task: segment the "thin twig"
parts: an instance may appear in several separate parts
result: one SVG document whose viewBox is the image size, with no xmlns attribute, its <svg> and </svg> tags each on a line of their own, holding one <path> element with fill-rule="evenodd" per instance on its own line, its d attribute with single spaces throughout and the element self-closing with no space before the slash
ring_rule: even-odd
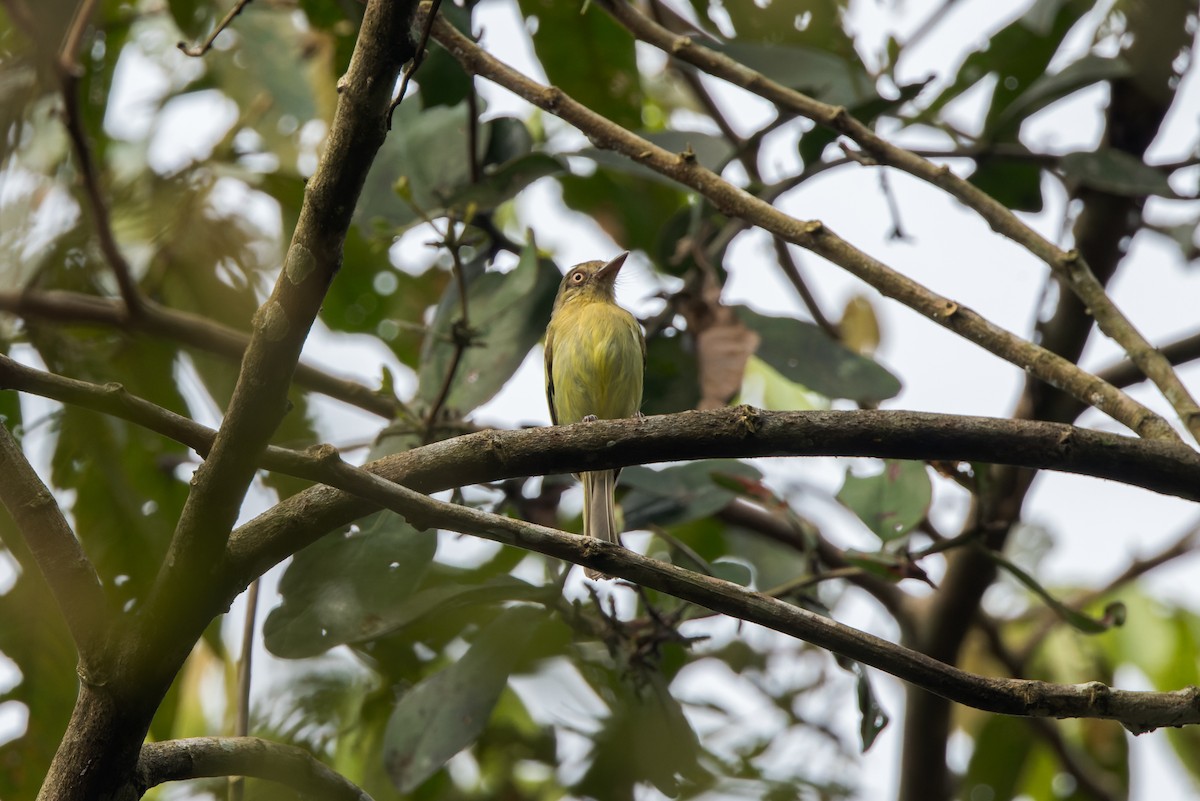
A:
<svg viewBox="0 0 1200 801">
<path fill-rule="evenodd" d="M 237 705 L 234 735 L 240 737 L 246 737 L 249 733 L 250 705 L 253 647 L 256 628 L 256 615 L 259 595 L 260 581 L 256 580 L 250 584 L 246 593 L 246 607 L 244 619 L 241 646 L 237 672 Z M 229 788 L 229 801 L 242 801 L 245 789 L 244 776 L 231 777 Z"/>
<path fill-rule="evenodd" d="M 789 250 L 787 241 L 777 236 L 772 238 L 777 258 L 778 264 L 797 292 L 816 324 L 824 330 L 834 340 L 840 341 L 841 333 L 838 325 L 831 322 L 823 313 L 817 300 L 810 290 L 800 272 L 799 265 Z"/>
<path fill-rule="evenodd" d="M 190 46 L 184 41 L 177 42 L 177 48 L 186 55 L 193 57 L 202 57 L 211 49 L 216 39 L 249 4 L 253 0 L 237 0 L 234 5 L 220 21 L 215 28 L 200 46 Z"/>
<path fill-rule="evenodd" d="M 412 77 L 424 61 L 433 23 L 437 17 L 442 0 L 432 0 L 432 6 L 430 12 L 423 25 L 421 36 L 409 66 L 404 69 L 400 87 L 394 99 L 390 104 L 387 115 L 387 130 L 391 130 L 392 120 L 395 110 L 404 99 L 408 85 Z"/>
<path fill-rule="evenodd" d="M 443 242 L 452 257 L 452 267 L 458 291 L 460 308 L 460 317 L 452 323 L 451 332 L 454 351 L 435 400 L 431 405 L 425 421 L 425 443 L 432 441 L 435 423 L 449 395 L 460 364 L 467 348 L 471 346 L 473 333 L 469 323 L 468 290 L 464 267 L 461 260 L 460 249 L 461 243 L 455 228 L 456 222 L 452 217 L 447 224 L 447 230 Z"/>
<path fill-rule="evenodd" d="M 584 131 L 592 141 L 623 154 L 701 193 L 726 215 L 745 218 L 768 231 L 827 258 L 878 289 L 884 295 L 893 298 L 1077 398 L 1100 409 L 1142 436 L 1178 440 L 1178 435 L 1165 420 L 1124 393 L 1085 372 L 1076 365 L 996 325 L 975 313 L 911 280 L 843 240 L 818 221 L 800 221 L 779 211 L 767 202 L 731 185 L 693 160 L 669 152 L 615 124 L 572 99 L 558 88 L 540 85 L 487 53 L 443 20 L 435 19 L 434 36 L 471 73 L 483 75 L 537 106 L 556 115 Z M 428 3 L 421 4 L 419 14 L 428 12 Z M 608 0 L 596 0 L 607 7 Z"/>
<path fill-rule="evenodd" d="M 106 201 L 100 187 L 98 171 L 89 146 L 80 108 L 79 83 L 82 71 L 78 56 L 84 34 L 97 0 L 82 0 L 67 32 L 59 58 L 59 70 L 64 109 L 64 123 L 76 158 L 101 248 L 116 280 L 128 316 L 135 318 L 142 314 L 143 301 L 131 268 L 117 244 Z"/>
</svg>

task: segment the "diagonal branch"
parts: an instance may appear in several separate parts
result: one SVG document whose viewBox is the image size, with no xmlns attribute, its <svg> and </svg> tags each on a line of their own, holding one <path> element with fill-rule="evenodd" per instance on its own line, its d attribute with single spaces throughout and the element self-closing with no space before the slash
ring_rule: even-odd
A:
<svg viewBox="0 0 1200 801">
<path fill-rule="evenodd" d="M 0 501 L 8 511 L 24 544 L 33 557 L 35 565 L 22 564 L 22 569 L 38 571 L 45 579 L 67 625 L 80 656 L 80 672 L 85 681 L 100 681 L 93 673 L 106 640 L 109 625 L 108 604 L 100 579 L 50 491 L 41 481 L 6 426 L 0 424 Z"/>
<path fill-rule="evenodd" d="M 1200 408 L 1170 365 L 1119 310 L 1078 251 L 1064 251 L 1020 220 L 1011 210 L 952 171 L 887 141 L 854 117 L 843 107 L 826 104 L 775 82 L 723 54 L 700 45 L 689 37 L 673 34 L 623 0 L 595 0 L 637 38 L 655 46 L 670 55 L 772 102 L 775 106 L 798 114 L 852 139 L 868 153 L 874 162 L 901 170 L 942 189 L 979 214 L 993 230 L 1019 244 L 1050 267 L 1089 309 L 1102 331 L 1120 344 L 1139 369 L 1157 385 L 1192 435 L 1200 440 Z"/>
<path fill-rule="evenodd" d="M 267 780 L 292 788 L 304 797 L 332 801 L 371 801 L 371 797 L 363 790 L 301 748 L 272 742 L 256 737 L 200 737 L 148 743 L 143 745 L 137 766 L 137 780 L 142 793 L 147 789 L 167 782 L 209 777 L 242 776 Z"/>
<path fill-rule="evenodd" d="M 942 325 L 1116 419 L 1143 436 L 1178 440 L 1178 434 L 1159 416 L 1116 388 L 1079 369 L 1076 365 L 997 326 L 971 310 L 938 295 L 849 244 L 818 221 L 799 221 L 722 179 L 686 154 L 673 154 L 615 124 L 564 94 L 561 90 L 539 84 L 491 56 L 439 17 L 434 23 L 434 36 L 469 73 L 482 75 L 524 99 L 578 127 L 596 146 L 616 151 L 702 194 L 726 215 L 744 218 L 777 236 L 819 254 L 878 289 L 882 294 L 897 300 Z M 423 3 L 420 10 L 427 12 L 429 3 Z"/>
<path fill-rule="evenodd" d="M 146 634 L 134 644 L 140 665 L 179 664 L 194 641 L 190 634 L 208 621 L 195 614 L 196 599 L 208 596 L 213 572 L 217 572 L 244 497 L 270 439 L 287 408 L 287 393 L 304 343 L 329 286 L 341 264 L 344 239 L 366 175 L 386 135 L 386 117 L 396 79 L 411 47 L 404 47 L 413 9 L 412 3 L 373 0 L 368 5 L 348 71 L 339 82 L 339 101 L 319 167 L 307 184 L 299 218 L 282 269 L 271 294 L 255 315 L 252 335 L 230 403 L 208 457 L 197 471 L 147 608 Z M 164 656 L 155 652 L 164 648 L 170 653 Z"/>
<path fill-rule="evenodd" d="M 1200 723 L 1200 688 L 1190 687 L 1171 692 L 1144 692 L 1115 689 L 1098 682 L 1073 685 L 979 676 L 941 662 L 933 658 L 744 587 L 637 554 L 617 545 L 437 500 L 336 459 L 325 461 L 326 481 L 400 514 L 419 527 L 442 528 L 470 534 L 583 565 L 611 577 L 623 578 L 639 586 L 654 589 L 714 611 L 763 626 L 874 667 L 952 701 L 995 713 L 1035 717 L 1078 717 L 1114 719 L 1136 734 L 1162 727 Z"/>
</svg>

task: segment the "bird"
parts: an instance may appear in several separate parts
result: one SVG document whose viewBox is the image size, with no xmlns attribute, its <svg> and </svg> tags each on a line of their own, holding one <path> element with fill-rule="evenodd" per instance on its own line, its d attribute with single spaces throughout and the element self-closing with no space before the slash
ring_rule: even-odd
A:
<svg viewBox="0 0 1200 801">
<path fill-rule="evenodd" d="M 645 339 L 637 319 L 615 301 L 615 281 L 629 253 L 625 252 L 608 262 L 597 260 L 580 263 L 566 271 L 556 297 L 545 340 L 545 378 L 547 399 L 553 424 L 562 425 L 606 419 L 640 417 L 646 356 Z M 584 492 L 583 534 L 619 545 L 614 495 L 618 469 L 579 473 Z M 604 578 L 600 571 L 586 569 L 587 578 Z"/>
</svg>

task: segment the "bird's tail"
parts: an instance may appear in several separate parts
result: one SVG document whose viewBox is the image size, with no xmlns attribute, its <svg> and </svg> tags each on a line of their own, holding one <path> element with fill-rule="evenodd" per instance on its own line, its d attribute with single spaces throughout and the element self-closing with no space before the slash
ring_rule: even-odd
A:
<svg viewBox="0 0 1200 801">
<path fill-rule="evenodd" d="M 612 470 L 585 472 L 580 476 L 584 492 L 583 525 L 584 534 L 607 542 L 618 543 L 618 534 L 616 521 L 614 496 L 616 472 Z M 588 578 L 605 578 L 603 573 L 590 569 L 584 570 Z"/>
</svg>

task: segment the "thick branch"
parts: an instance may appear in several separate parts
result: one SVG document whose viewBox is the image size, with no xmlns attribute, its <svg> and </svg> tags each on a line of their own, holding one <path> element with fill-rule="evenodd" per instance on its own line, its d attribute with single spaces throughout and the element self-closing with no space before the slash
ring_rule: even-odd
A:
<svg viewBox="0 0 1200 801">
<path fill-rule="evenodd" d="M 85 680 L 93 680 L 91 673 L 106 639 L 109 624 L 107 600 L 96 572 L 50 491 L 41 481 L 7 428 L 0 423 L 0 500 L 14 521 L 18 533 L 36 563 L 36 569 L 45 579 L 70 631 L 80 656 L 80 664 Z M 35 565 L 22 565 L 23 569 L 34 569 Z"/>
<path fill-rule="evenodd" d="M 249 341 L 249 335 L 200 316 L 164 307 L 147 298 L 142 298 L 142 313 L 137 318 L 127 319 L 123 304 L 116 300 L 79 293 L 55 290 L 51 291 L 0 291 L 0 309 L 28 319 L 34 318 L 115 328 L 169 339 L 197 349 L 241 361 Z M 296 384 L 391 420 L 406 410 L 397 400 L 355 382 L 333 376 L 307 364 L 298 363 L 294 377 Z"/>
<path fill-rule="evenodd" d="M 1114 719 L 1136 734 L 1162 727 L 1200 723 L 1200 689 L 1192 687 L 1170 692 L 1142 692 L 1113 689 L 1099 682 L 1071 685 L 978 676 L 809 611 L 734 584 L 636 554 L 613 544 L 437 500 L 342 462 L 329 459 L 327 481 L 399 513 L 418 526 L 454 530 L 566 560 L 696 604 L 710 610 L 758 624 L 882 670 L 950 700 L 995 713 L 1035 717 L 1080 717 Z"/>
<path fill-rule="evenodd" d="M 1011 210 L 943 165 L 939 165 L 886 141 L 842 107 L 826 104 L 777 83 L 718 52 L 708 49 L 686 36 L 677 35 L 660 26 L 624 0 L 596 0 L 598 4 L 632 32 L 634 36 L 695 67 L 767 99 L 777 107 L 799 114 L 854 140 L 879 164 L 891 166 L 940 188 L 979 214 L 993 230 L 1021 245 L 1051 268 L 1090 310 L 1102 331 L 1119 343 L 1139 369 L 1157 385 L 1193 436 L 1200 440 L 1200 408 L 1174 371 L 1169 361 L 1161 356 L 1115 305 L 1078 251 L 1064 251 L 1020 220 Z"/>
<path fill-rule="evenodd" d="M 434 24 L 434 37 L 472 74 L 482 75 L 537 106 L 578 127 L 596 146 L 614 150 L 701 193 L 726 215 L 746 219 L 781 238 L 819 254 L 878 289 L 882 294 L 897 300 L 951 330 L 1113 417 L 1141 435 L 1167 439 L 1179 439 L 1175 432 L 1162 418 L 1114 387 L 1079 369 L 1076 365 L 997 326 L 971 310 L 934 293 L 849 244 L 818 221 L 798 221 L 716 175 L 685 154 L 672 154 L 615 124 L 564 94 L 561 90 L 536 83 L 482 50 L 441 18 Z"/>
<path fill-rule="evenodd" d="M 239 776 L 263 779 L 291 787 L 306 798 L 325 799 L 329 801 L 372 801 L 367 793 L 302 749 L 253 737 L 201 737 L 148 743 L 143 746 L 137 768 L 138 782 L 142 791 L 166 782 L 208 777 Z"/>
</svg>

